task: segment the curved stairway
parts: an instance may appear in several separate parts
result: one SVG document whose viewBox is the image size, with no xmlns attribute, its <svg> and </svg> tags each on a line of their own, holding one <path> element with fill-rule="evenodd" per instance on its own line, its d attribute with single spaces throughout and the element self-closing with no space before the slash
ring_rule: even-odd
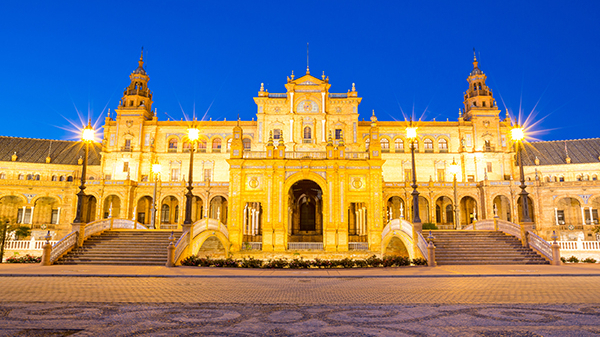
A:
<svg viewBox="0 0 600 338">
<path fill-rule="evenodd" d="M 85 241 L 82 247 L 74 249 L 66 255 L 60 258 L 55 264 L 60 264 L 73 265 L 77 264 L 94 265 L 165 265 L 167 260 L 167 248 L 171 231 L 126 230 L 118 231 L 106 231 L 101 234 L 92 236 Z M 181 235 L 181 231 L 173 233 L 176 241 Z"/>
<path fill-rule="evenodd" d="M 447 231 L 431 230 L 434 239 L 436 262 L 439 265 L 487 265 L 518 264 L 550 264 L 542 256 L 530 248 L 523 247 L 520 240 L 514 236 L 508 235 L 500 231 L 471 230 Z M 427 237 L 429 233 L 426 229 L 422 236 Z"/>
</svg>

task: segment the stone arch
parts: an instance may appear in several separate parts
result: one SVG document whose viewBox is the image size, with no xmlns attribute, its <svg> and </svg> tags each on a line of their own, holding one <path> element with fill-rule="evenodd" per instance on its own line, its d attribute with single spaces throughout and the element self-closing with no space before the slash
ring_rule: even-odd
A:
<svg viewBox="0 0 600 338">
<path fill-rule="evenodd" d="M 285 229 L 285 233 L 291 234 L 291 217 L 290 213 L 291 207 L 288 195 L 293 185 L 303 180 L 313 181 L 320 189 L 322 194 L 322 203 L 321 203 L 323 223 L 329 215 L 329 202 L 327 198 L 329 195 L 329 191 L 326 180 L 319 175 L 313 172 L 306 172 L 302 171 L 291 175 L 284 183 L 283 188 L 283 192 L 285 195 L 282 211 L 284 215 L 283 220 Z"/>
<path fill-rule="evenodd" d="M 406 203 L 402 197 L 397 195 L 393 195 L 386 198 L 386 206 L 387 210 L 386 210 L 388 222 L 392 219 L 406 219 Z"/>
<path fill-rule="evenodd" d="M 168 195 L 163 198 L 159 207 L 160 217 L 157 221 L 160 225 L 164 224 L 168 225 L 177 224 L 179 220 L 179 212 L 180 208 L 179 205 L 181 204 L 179 200 L 176 196 L 172 195 Z"/>
<path fill-rule="evenodd" d="M 529 213 L 530 217 L 533 223 L 534 221 L 535 223 L 535 209 L 534 202 L 531 196 L 529 195 L 528 194 L 527 201 L 528 199 Z M 517 201 L 517 219 L 518 219 L 520 223 L 522 218 L 522 213 L 521 196 L 516 195 L 518 196 Z"/>
<path fill-rule="evenodd" d="M 190 244 L 190 253 L 193 255 L 197 255 L 205 242 L 205 241 L 211 237 L 216 237 L 217 239 L 223 247 L 225 252 L 226 257 L 229 255 L 230 243 L 228 238 L 221 232 L 217 230 L 205 230 L 198 234 L 196 234 Z M 179 257 L 182 259 L 186 257 Z"/>
<path fill-rule="evenodd" d="M 165 150 L 168 152 L 178 152 L 181 141 L 181 139 L 176 135 L 171 135 L 167 137 L 166 148 Z"/>
<path fill-rule="evenodd" d="M 476 198 L 469 195 L 464 195 L 466 196 L 461 197 L 459 205 L 459 215 L 460 219 L 459 221 L 459 225 L 463 226 L 463 227 L 472 223 L 476 220 L 474 219 L 480 220 L 481 216 L 478 210 L 478 206 Z"/>
<path fill-rule="evenodd" d="M 105 219 L 110 217 L 113 218 L 122 218 L 121 212 L 121 208 L 122 198 L 119 194 L 110 194 L 104 197 L 102 218 Z"/>
<path fill-rule="evenodd" d="M 582 218 L 582 214 L 581 209 L 583 204 L 581 200 L 575 197 L 571 196 L 567 196 L 563 197 L 557 198 L 555 200 L 556 215 L 555 215 L 558 225 L 566 225 L 564 226 L 573 225 L 578 226 L 583 224 Z"/>
<path fill-rule="evenodd" d="M 18 222 L 19 210 L 22 210 L 22 207 L 27 205 L 27 200 L 24 196 L 12 194 L 2 194 L 0 197 L 0 218 L 8 218 L 12 222 Z"/>
<path fill-rule="evenodd" d="M 151 222 L 152 210 L 154 202 L 151 196 L 145 195 L 138 198 L 134 209 L 136 214 L 132 216 L 134 216 L 136 221 L 142 224 L 150 224 Z"/>
<path fill-rule="evenodd" d="M 223 144 L 223 138 L 217 134 L 210 139 L 210 144 L 211 152 L 219 153 L 222 152 Z"/>
<path fill-rule="evenodd" d="M 221 223 L 225 225 L 227 224 L 228 208 L 228 200 L 224 195 L 220 194 L 216 194 L 211 197 L 210 202 L 209 207 L 210 205 L 209 214 L 209 218 L 218 219 Z"/>
<path fill-rule="evenodd" d="M 388 251 L 388 247 L 394 238 L 398 239 L 403 244 L 407 251 L 408 256 L 411 260 L 415 258 L 412 248 L 413 244 L 412 240 L 409 235 L 408 235 L 402 231 L 396 230 L 394 231 L 390 231 L 382 240 L 381 251 L 382 249 L 382 256 L 386 255 L 387 251 Z"/>
<path fill-rule="evenodd" d="M 394 146 L 390 137 L 386 136 L 380 135 L 379 140 L 382 152 L 390 152 L 391 150 Z"/>
<path fill-rule="evenodd" d="M 422 139 L 423 148 L 423 152 L 434 152 L 435 146 L 435 141 L 432 137 L 426 136 Z"/>
<path fill-rule="evenodd" d="M 493 197 L 492 202 L 492 212 L 496 212 L 499 219 L 508 221 L 512 223 L 512 211 L 510 199 L 504 195 L 498 194 Z"/>
<path fill-rule="evenodd" d="M 452 199 L 447 196 L 443 195 L 435 198 L 435 223 L 443 225 L 453 225 L 454 223 L 453 203 Z M 447 213 L 449 209 L 450 213 Z"/>
</svg>

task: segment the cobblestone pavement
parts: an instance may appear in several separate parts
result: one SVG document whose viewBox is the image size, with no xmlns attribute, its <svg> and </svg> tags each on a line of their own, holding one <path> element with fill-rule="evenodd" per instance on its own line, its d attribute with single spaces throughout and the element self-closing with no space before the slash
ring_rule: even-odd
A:
<svg viewBox="0 0 600 338">
<path fill-rule="evenodd" d="M 475 277 L 451 278 L 212 278 L 24 277 L 0 277 L 0 336 L 310 336 L 600 336 L 600 277 Z"/>
</svg>

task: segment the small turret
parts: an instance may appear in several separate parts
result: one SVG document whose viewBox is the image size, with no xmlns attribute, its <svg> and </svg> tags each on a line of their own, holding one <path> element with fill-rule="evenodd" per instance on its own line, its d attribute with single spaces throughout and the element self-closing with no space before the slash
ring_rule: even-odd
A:
<svg viewBox="0 0 600 338">
<path fill-rule="evenodd" d="M 381 146 L 379 138 L 379 129 L 377 125 L 377 119 L 373 110 L 371 118 L 371 127 L 369 131 L 369 157 L 372 159 L 381 159 Z"/>
</svg>

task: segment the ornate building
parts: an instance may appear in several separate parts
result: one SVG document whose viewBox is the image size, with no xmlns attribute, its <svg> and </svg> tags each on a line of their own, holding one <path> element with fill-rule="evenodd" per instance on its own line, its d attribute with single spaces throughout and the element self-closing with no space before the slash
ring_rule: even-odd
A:
<svg viewBox="0 0 600 338">
<path fill-rule="evenodd" d="M 140 58 L 138 68 L 133 71 L 118 107 L 105 118 L 103 141 L 91 151 L 83 216 L 85 222 L 111 217 L 132 219 L 151 225 L 153 202 L 156 198 L 156 227 L 163 229 L 181 228 L 185 215 L 186 183 L 189 179 L 190 151 L 194 146 L 191 222 L 206 218 L 217 220 L 227 228 L 226 243 L 234 253 L 251 245 L 266 251 L 277 251 L 309 249 L 344 252 L 355 249 L 382 251 L 382 230 L 391 219 L 404 218 L 411 221 L 412 170 L 410 140 L 406 138 L 407 121 L 378 121 L 374 111 L 369 121 L 359 121 L 360 98 L 354 84 L 346 93 L 331 93 L 329 79 L 325 74 L 315 78 L 308 70 L 302 77 L 288 76 L 283 93 L 270 93 L 262 84 L 254 100 L 257 106 L 256 121 L 159 121 L 152 107 L 152 93 L 148 87 L 149 77 Z M 497 215 L 501 219 L 520 222 L 519 173 L 510 136 L 511 120 L 502 116 L 485 76 L 474 59 L 458 121 L 416 121 L 415 162 L 420 217 L 423 223 L 434 223 L 441 228 L 455 228 L 454 204 L 458 205 L 459 227 Z M 83 151 L 76 142 L 0 137 L 0 215 L 31 226 L 35 229 L 50 228 L 59 238 L 70 231 L 75 211 Z M 530 142 L 524 157 L 526 182 L 535 230 L 541 237 L 548 238 L 554 229 L 566 239 L 596 240 L 591 229 L 598 224 L 600 157 L 600 139 Z M 200 130 L 200 139 L 193 142 L 186 137 L 190 127 Z M 460 165 L 455 188 L 450 166 L 454 161 Z M 161 171 L 155 176 L 151 164 L 161 164 Z"/>
</svg>

